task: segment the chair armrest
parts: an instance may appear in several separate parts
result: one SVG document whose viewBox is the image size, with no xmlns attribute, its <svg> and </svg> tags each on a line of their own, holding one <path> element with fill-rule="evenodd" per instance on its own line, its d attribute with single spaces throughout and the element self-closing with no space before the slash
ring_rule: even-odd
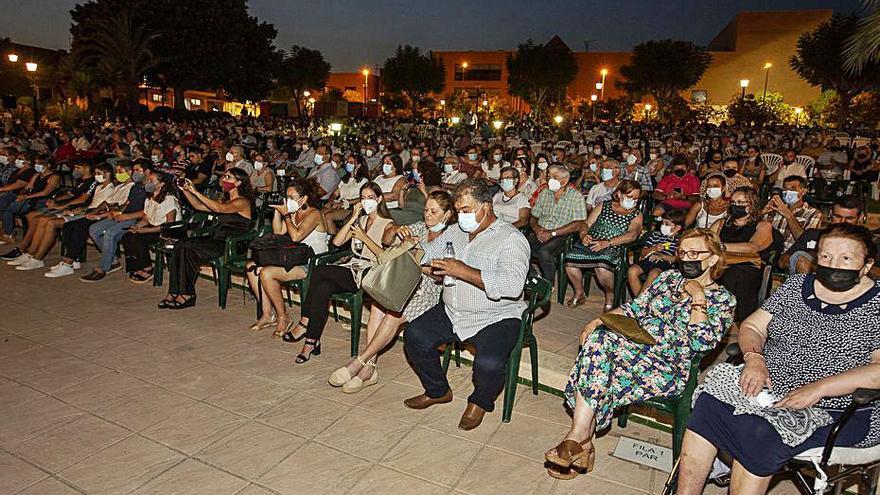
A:
<svg viewBox="0 0 880 495">
<path fill-rule="evenodd" d="M 314 257 L 315 261 L 314 266 L 326 265 L 332 263 L 347 256 L 352 256 L 353 252 L 349 249 L 342 249 L 344 250 L 333 251 L 318 255 Z"/>
<path fill-rule="evenodd" d="M 825 444 L 823 450 L 820 466 L 824 469 L 828 466 L 828 462 L 835 446 L 836 440 L 840 432 L 845 425 L 851 418 L 858 407 L 868 404 L 876 400 L 880 399 L 880 389 L 859 388 L 852 394 L 853 400 L 837 420 L 833 424 Z"/>
</svg>

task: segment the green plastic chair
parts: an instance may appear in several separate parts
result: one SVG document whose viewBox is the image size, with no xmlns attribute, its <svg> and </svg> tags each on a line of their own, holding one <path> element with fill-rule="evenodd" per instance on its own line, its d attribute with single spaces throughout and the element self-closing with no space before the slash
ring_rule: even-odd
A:
<svg viewBox="0 0 880 495">
<path fill-rule="evenodd" d="M 516 393 L 522 349 L 524 345 L 529 347 L 532 376 L 531 384 L 533 394 L 538 396 L 538 347 L 537 340 L 532 331 L 533 327 L 535 312 L 549 303 L 552 289 L 552 283 L 544 278 L 534 276 L 530 276 L 526 281 L 524 289 L 528 303 L 527 307 L 522 314 L 520 328 L 517 341 L 508 358 L 506 365 L 506 376 L 502 414 L 502 422 L 510 423 Z M 460 347 L 450 344 L 444 350 L 442 361 L 443 371 L 447 372 L 451 354 L 454 348 L 456 355 L 456 365 L 460 367 Z"/>
<path fill-rule="evenodd" d="M 251 240 L 271 232 L 271 226 L 265 226 L 261 228 L 254 228 L 248 233 L 226 237 L 224 253 L 221 257 L 213 258 L 208 262 L 212 267 L 218 288 L 219 305 L 222 310 L 226 308 L 229 287 L 230 287 L 232 274 L 244 274 L 248 256 L 248 247 Z"/>
<path fill-rule="evenodd" d="M 364 295 L 363 289 L 353 292 L 347 292 L 333 293 L 330 298 L 334 320 L 339 322 L 338 305 L 340 303 L 348 306 L 350 314 L 351 352 L 351 356 L 354 357 L 358 355 Z M 349 249 L 329 253 L 316 257 L 315 265 L 313 267 L 330 264 L 347 256 L 351 256 L 353 252 Z M 301 294 L 303 298 L 307 290 L 310 282 L 311 274 L 311 270 L 303 286 Z"/>
<path fill-rule="evenodd" d="M 673 419 L 673 464 L 677 460 L 681 452 L 683 438 L 691 411 L 692 398 L 697 385 L 699 372 L 699 364 L 706 353 L 695 353 L 691 360 L 688 380 L 682 393 L 674 397 L 649 399 L 636 404 L 648 406 L 656 410 L 662 411 L 672 415 Z M 620 408 L 620 414 L 617 419 L 618 427 L 625 428 L 627 424 L 629 413 L 628 407 Z"/>
<path fill-rule="evenodd" d="M 159 242 L 153 244 L 149 249 L 155 254 L 154 269 L 153 286 L 162 286 L 167 259 L 173 250 L 165 241 L 160 240 Z M 196 232 L 201 230 L 207 228 L 206 224 L 209 219 L 208 213 L 202 212 L 190 212 L 184 216 L 182 221 L 167 223 L 163 225 L 166 228 L 182 226 L 187 230 L 187 236 L 192 232 Z"/>
<path fill-rule="evenodd" d="M 630 264 L 629 261 L 630 249 L 641 247 L 641 239 L 624 245 L 623 244 L 624 254 L 613 269 L 614 273 L 614 289 L 613 306 L 617 307 L 624 303 L 627 293 L 627 275 Z M 562 305 L 565 301 L 565 297 L 569 280 L 564 268 L 566 256 L 570 251 L 575 240 L 573 235 L 566 239 L 565 249 L 561 252 L 557 262 L 557 302 Z M 585 268 L 583 277 L 585 295 L 589 296 L 592 279 L 594 272 L 594 268 Z"/>
</svg>

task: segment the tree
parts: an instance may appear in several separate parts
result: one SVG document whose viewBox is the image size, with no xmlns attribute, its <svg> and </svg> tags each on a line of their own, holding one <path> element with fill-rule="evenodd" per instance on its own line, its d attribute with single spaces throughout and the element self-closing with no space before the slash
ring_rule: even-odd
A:
<svg viewBox="0 0 880 495">
<path fill-rule="evenodd" d="M 865 8 L 869 13 L 865 18 L 861 19 L 857 28 L 847 40 L 843 52 L 845 61 L 844 66 L 849 72 L 858 75 L 870 64 L 880 62 L 880 3 L 876 0 L 861 0 Z"/>
<path fill-rule="evenodd" d="M 796 123 L 797 118 L 793 107 L 785 102 L 782 94 L 770 92 L 760 100 L 750 97 L 744 99 L 739 95 L 734 95 L 731 101 L 728 105 L 727 112 L 729 118 L 739 125 L 754 125 L 791 124 Z"/>
<path fill-rule="evenodd" d="M 623 79 L 615 83 L 618 87 L 628 92 L 632 97 L 639 98 L 646 94 L 650 95 L 657 101 L 659 118 L 664 121 L 669 118 L 680 97 L 680 93 L 696 84 L 701 78 L 711 63 L 712 57 L 705 48 L 686 41 L 667 40 L 645 42 L 635 46 L 631 55 L 630 63 L 621 67 L 620 72 Z"/>
<path fill-rule="evenodd" d="M 320 51 L 294 45 L 287 51 L 277 75 L 279 85 L 287 88 L 296 103 L 297 115 L 301 115 L 301 104 L 303 91 L 313 91 L 322 90 L 326 85 L 331 68 L 330 64 L 326 62 Z"/>
<path fill-rule="evenodd" d="M 846 41 L 859 24 L 859 18 L 853 15 L 835 14 L 830 20 L 822 23 L 814 31 L 802 34 L 799 38 L 795 55 L 790 58 L 789 64 L 805 81 L 814 86 L 819 86 L 823 91 L 832 89 L 837 92 L 838 100 L 837 125 L 842 128 L 847 120 L 851 101 L 858 94 L 880 83 L 880 63 L 876 62 L 865 65 L 858 74 L 853 74 L 846 69 L 843 56 L 843 52 Z"/>
<path fill-rule="evenodd" d="M 511 94 L 523 98 L 531 107 L 537 119 L 541 119 L 547 105 L 550 101 L 561 102 L 564 97 L 566 89 L 574 80 L 578 71 L 577 63 L 571 51 L 561 47 L 544 45 L 538 45 L 530 39 L 519 45 L 516 53 L 507 57 L 506 64 L 508 71 L 508 90 Z"/>
<path fill-rule="evenodd" d="M 441 93 L 445 86 L 445 68 L 440 60 L 434 58 L 431 52 L 423 53 L 419 48 L 406 45 L 397 47 L 394 56 L 384 62 L 382 73 L 383 84 L 386 91 L 403 93 L 411 102 L 411 108 L 413 115 L 417 115 L 418 107 L 429 93 Z"/>
<path fill-rule="evenodd" d="M 76 5 L 71 12 L 73 23 L 71 27 L 72 40 L 72 53 L 79 64 L 97 73 L 102 81 L 114 90 L 117 106 L 123 106 L 133 112 L 138 102 L 138 86 L 147 72 L 157 66 L 159 61 L 153 50 L 160 33 L 149 28 L 144 21 L 148 6 L 147 2 L 138 0 L 99 0 Z"/>
</svg>

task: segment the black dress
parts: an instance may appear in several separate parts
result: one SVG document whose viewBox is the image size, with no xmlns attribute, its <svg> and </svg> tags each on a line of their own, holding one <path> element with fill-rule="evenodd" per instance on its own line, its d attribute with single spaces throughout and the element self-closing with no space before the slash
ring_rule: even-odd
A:
<svg viewBox="0 0 880 495">
<path fill-rule="evenodd" d="M 719 281 L 727 289 L 736 297 L 737 303 L 734 318 L 735 323 L 739 323 L 759 308 L 759 292 L 762 280 L 763 270 L 750 263 L 743 263 L 728 266 L 725 272 Z M 726 221 L 720 230 L 720 238 L 723 243 L 748 243 L 757 230 L 757 221 L 740 227 Z M 766 263 L 769 254 L 770 246 L 764 250 L 758 253 Z"/>
<path fill-rule="evenodd" d="M 250 229 L 251 220 L 237 213 L 218 213 L 217 227 L 213 237 L 186 239 L 177 243 L 173 249 L 169 269 L 169 294 L 195 295 L 195 285 L 201 265 L 209 260 L 223 255 L 225 247 L 225 241 L 227 237 L 246 233 Z"/>
</svg>

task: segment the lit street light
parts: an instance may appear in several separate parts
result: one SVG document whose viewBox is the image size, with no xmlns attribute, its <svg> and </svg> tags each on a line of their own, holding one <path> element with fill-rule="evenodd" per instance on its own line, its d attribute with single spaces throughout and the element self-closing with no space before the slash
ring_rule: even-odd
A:
<svg viewBox="0 0 880 495">
<path fill-rule="evenodd" d="M 765 75 L 765 79 L 763 93 L 762 101 L 766 101 L 766 97 L 767 93 L 769 76 L 769 71 L 772 66 L 772 63 L 768 62 L 764 64 Z"/>
<path fill-rule="evenodd" d="M 460 123 L 461 119 L 461 118 L 457 116 L 454 116 L 450 118 L 453 125 L 457 125 Z"/>
<path fill-rule="evenodd" d="M 35 127 L 39 127 L 38 88 L 36 77 L 36 72 L 38 68 L 38 64 L 35 62 L 26 62 L 25 65 L 26 69 L 30 74 L 31 81 L 33 89 L 34 109 L 34 123 Z M 16 55 L 15 57 L 16 61 L 18 58 Z"/>
<path fill-rule="evenodd" d="M 14 53 L 10 53 L 9 55 L 8 53 L 8 60 L 13 63 L 16 63 L 18 60 L 18 55 Z"/>
<path fill-rule="evenodd" d="M 801 107 L 795 107 L 794 110 L 796 118 L 796 126 L 800 126 L 799 125 L 800 114 L 803 112 L 803 108 Z"/>
<path fill-rule="evenodd" d="M 596 121 L 596 102 L 598 98 L 597 94 L 592 94 L 590 97 L 591 104 L 592 110 L 592 121 Z"/>
<path fill-rule="evenodd" d="M 741 95 L 741 99 L 744 100 L 746 91 L 746 89 L 749 85 L 749 80 L 747 79 L 742 79 L 741 81 L 740 79 Z"/>
<path fill-rule="evenodd" d="M 500 130 L 503 125 L 503 121 L 499 120 L 494 120 L 493 122 L 493 126 L 496 130 Z"/>
<path fill-rule="evenodd" d="M 597 86 L 597 90 L 600 90 L 600 97 L 603 102 L 604 100 L 604 95 L 605 79 L 608 73 L 608 70 L 603 68 L 600 72 L 600 73 L 602 77 L 601 83 L 601 87 Z"/>
<path fill-rule="evenodd" d="M 554 122 L 558 125 L 562 123 L 563 121 L 563 117 L 560 115 L 556 115 L 554 118 Z"/>
<path fill-rule="evenodd" d="M 363 115 L 366 116 L 368 96 L 367 94 L 368 88 L 368 79 L 370 72 L 368 68 L 365 68 L 361 71 L 364 76 L 364 82 L 363 86 L 364 88 L 364 92 Z"/>
<path fill-rule="evenodd" d="M 650 113 L 653 107 L 650 103 L 648 103 L 644 105 L 645 113 L 645 119 L 646 121 L 650 120 Z"/>
</svg>

